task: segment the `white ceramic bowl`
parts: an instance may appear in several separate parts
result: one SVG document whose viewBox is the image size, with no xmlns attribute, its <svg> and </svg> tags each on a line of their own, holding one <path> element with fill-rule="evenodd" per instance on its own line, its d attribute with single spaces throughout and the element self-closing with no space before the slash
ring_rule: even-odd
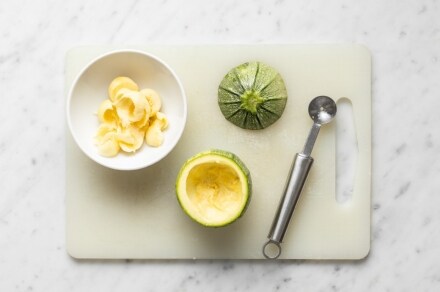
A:
<svg viewBox="0 0 440 292">
<path fill-rule="evenodd" d="M 186 96 L 181 82 L 174 71 L 165 63 L 157 57 L 141 51 L 129 50 L 120 50 L 108 53 L 97 58 L 84 68 L 75 80 L 69 92 L 67 104 L 67 122 L 73 137 L 80 149 L 91 159 L 108 168 L 120 170 L 133 170 L 147 167 L 161 160 L 174 148 L 181 136 L 185 126 L 187 114 L 187 105 Z M 162 111 L 168 118 L 170 124 L 164 132 L 164 143 L 158 147 L 151 147 L 145 143 L 136 153 L 132 154 L 121 152 L 115 157 L 103 157 L 98 152 L 94 140 L 99 123 L 96 113 L 102 101 L 108 98 L 108 87 L 111 81 L 117 76 L 126 76 L 132 79 L 142 88 L 151 88 L 158 92 L 162 100 Z"/>
</svg>

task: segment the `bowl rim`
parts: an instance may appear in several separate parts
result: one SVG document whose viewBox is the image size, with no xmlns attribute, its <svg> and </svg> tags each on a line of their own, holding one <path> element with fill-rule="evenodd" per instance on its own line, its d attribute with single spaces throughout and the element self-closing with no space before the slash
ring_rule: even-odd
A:
<svg viewBox="0 0 440 292">
<path fill-rule="evenodd" d="M 85 155 L 98 164 L 110 169 L 127 171 L 132 170 L 137 170 L 149 167 L 157 163 L 168 155 L 175 147 L 180 140 L 185 128 L 187 120 L 187 97 L 182 83 L 179 77 L 173 69 L 163 60 L 155 55 L 148 52 L 136 49 L 117 49 L 101 54 L 90 61 L 78 72 L 69 89 L 66 102 L 66 117 L 69 130 L 75 143 Z M 100 60 L 113 55 L 121 54 L 122 53 L 130 53 L 143 55 L 156 61 L 169 71 L 177 83 L 180 93 L 181 91 L 183 106 L 183 122 L 177 133 L 176 138 L 167 151 L 166 151 L 160 156 L 146 164 L 133 167 L 116 166 L 103 163 L 99 161 L 87 151 L 84 148 L 80 142 L 79 144 L 79 139 L 75 133 L 71 115 L 70 113 L 72 97 L 74 91 L 79 81 L 85 72 L 97 62 Z"/>
</svg>

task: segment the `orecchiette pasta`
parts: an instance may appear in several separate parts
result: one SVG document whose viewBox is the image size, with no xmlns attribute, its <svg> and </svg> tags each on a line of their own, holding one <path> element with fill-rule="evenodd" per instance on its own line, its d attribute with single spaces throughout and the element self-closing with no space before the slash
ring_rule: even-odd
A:
<svg viewBox="0 0 440 292">
<path fill-rule="evenodd" d="M 109 86 L 108 90 L 108 94 L 109 98 L 112 102 L 115 101 L 115 98 L 120 89 L 129 89 L 134 91 L 138 91 L 139 89 L 138 85 L 131 79 L 130 78 L 121 76 L 114 79 L 112 81 Z"/>
<path fill-rule="evenodd" d="M 154 123 L 147 129 L 145 137 L 146 141 L 147 144 L 155 147 L 160 146 L 163 142 L 164 137 L 159 125 L 157 125 Z"/>
<path fill-rule="evenodd" d="M 111 157 L 117 155 L 120 150 L 127 152 L 134 152 L 142 147 L 144 140 L 150 146 L 157 147 L 163 144 L 164 137 L 163 132 L 168 126 L 168 120 L 165 114 L 160 111 L 162 104 L 159 94 L 155 91 L 147 88 L 139 91 L 138 85 L 131 79 L 127 77 L 116 77 L 110 84 L 108 90 L 109 98 L 102 102 L 98 110 L 98 118 L 100 122 L 96 135 L 95 140 L 99 153 L 104 156 Z"/>
<path fill-rule="evenodd" d="M 133 123 L 141 121 L 145 117 L 149 116 L 150 110 L 150 106 L 144 95 L 142 95 L 139 91 L 125 90 L 124 93 L 120 97 L 114 104 L 118 116 L 121 122 L 123 127 L 127 127 Z"/>
<path fill-rule="evenodd" d="M 119 143 L 117 137 L 117 129 L 114 125 L 103 123 L 98 128 L 96 139 L 96 143 L 98 146 L 98 150 L 101 155 L 106 156 L 115 156 L 119 152 L 120 148 Z"/>
<path fill-rule="evenodd" d="M 115 114 L 112 103 L 111 101 L 107 99 L 102 102 L 98 110 L 98 116 L 99 120 L 101 123 L 112 124 L 117 124 L 117 117 Z"/>
<path fill-rule="evenodd" d="M 161 100 L 159 96 L 156 91 L 147 88 L 140 91 L 141 93 L 145 95 L 150 105 L 151 109 L 151 115 L 153 115 L 157 113 L 161 108 Z"/>
<path fill-rule="evenodd" d="M 119 132 L 117 136 L 121 149 L 126 152 L 134 152 L 140 148 L 142 146 L 144 133 L 138 128 L 135 126 L 131 125 L 126 128 L 123 128 L 121 132 Z"/>
</svg>

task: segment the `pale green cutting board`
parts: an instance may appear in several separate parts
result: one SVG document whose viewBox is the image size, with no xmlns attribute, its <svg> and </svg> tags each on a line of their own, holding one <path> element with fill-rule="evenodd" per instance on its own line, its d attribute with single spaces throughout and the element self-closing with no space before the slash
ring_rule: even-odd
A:
<svg viewBox="0 0 440 292">
<path fill-rule="evenodd" d="M 360 259 L 368 254 L 370 245 L 371 125 L 371 56 L 362 45 L 341 45 L 251 45 L 171 46 L 151 45 L 126 47 L 88 46 L 71 49 L 66 55 L 66 93 L 80 70 L 98 55 L 116 49 L 139 49 L 152 53 L 168 62 L 181 78 L 188 97 L 188 121 L 183 137 L 175 149 L 162 162 L 143 170 L 127 172 L 109 170 L 98 165 L 82 154 L 67 131 L 66 150 L 66 242 L 68 254 L 76 258 L 186 259 L 262 259 L 262 246 L 266 240 L 294 154 L 301 151 L 312 122 L 307 113 L 308 102 L 317 95 L 327 95 L 337 100 L 346 96 L 352 103 L 358 150 L 353 194 L 350 201 L 340 205 L 335 198 L 335 124 L 326 125 L 321 131 L 312 154 L 315 162 L 283 243 L 282 259 Z M 185 160 L 196 153 L 211 148 L 225 149 L 236 153 L 250 169 L 254 190 L 252 200 L 246 213 L 240 220 L 227 227 L 214 229 L 204 228 L 190 220 L 181 210 L 175 197 L 174 186 L 177 173 Z M 228 70 L 241 63 L 253 60 L 262 61 L 276 68 L 284 78 L 288 89 L 289 97 L 283 117 L 269 128 L 259 131 L 245 131 L 224 120 L 217 104 L 217 86 Z"/>
</svg>

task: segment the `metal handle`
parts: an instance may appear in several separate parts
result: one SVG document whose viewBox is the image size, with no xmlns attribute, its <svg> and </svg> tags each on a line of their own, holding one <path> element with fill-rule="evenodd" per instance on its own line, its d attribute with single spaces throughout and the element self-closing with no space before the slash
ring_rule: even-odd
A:
<svg viewBox="0 0 440 292">
<path fill-rule="evenodd" d="M 294 161 L 290 170 L 288 178 L 284 189 L 282 198 L 273 221 L 272 226 L 268 235 L 269 241 L 263 246 L 263 253 L 266 258 L 275 259 L 281 254 L 281 248 L 280 244 L 283 239 L 294 210 L 313 162 L 313 158 L 300 152 L 295 157 Z M 268 248 L 271 246 L 275 246 L 277 250 L 274 255 L 269 254 Z"/>
</svg>

